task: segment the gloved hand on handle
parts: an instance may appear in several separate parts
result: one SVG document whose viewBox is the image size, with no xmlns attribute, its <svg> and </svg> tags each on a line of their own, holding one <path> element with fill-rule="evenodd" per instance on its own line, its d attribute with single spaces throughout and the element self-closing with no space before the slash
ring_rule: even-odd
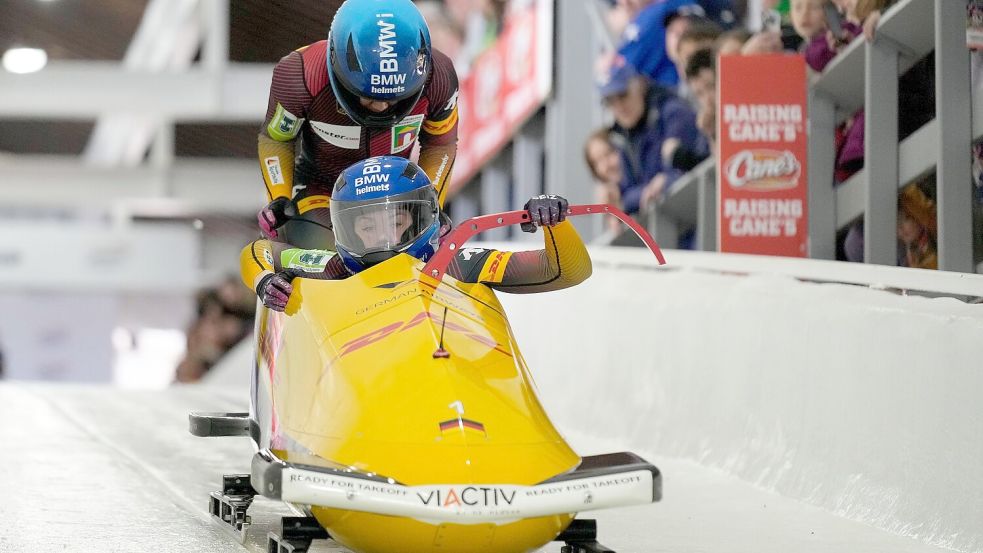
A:
<svg viewBox="0 0 983 553">
<path fill-rule="evenodd" d="M 276 229 L 280 227 L 284 224 L 291 218 L 297 215 L 297 210 L 295 204 L 288 198 L 284 197 L 275 198 L 275 199 L 257 213 L 257 218 L 259 226 L 265 238 L 270 239 L 274 239 L 278 237 L 278 233 Z"/>
<path fill-rule="evenodd" d="M 524 205 L 523 209 L 529 212 L 530 218 L 529 222 L 522 223 L 520 226 L 524 232 L 536 232 L 538 226 L 553 226 L 566 219 L 569 203 L 565 198 L 555 195 L 540 195 L 532 198 Z"/>
<path fill-rule="evenodd" d="M 291 282 L 296 275 L 292 270 L 284 270 L 283 271 L 268 274 L 261 279 L 256 287 L 256 292 L 259 297 L 265 306 L 276 311 L 284 312 L 289 299 L 289 297 L 293 290 Z"/>
</svg>

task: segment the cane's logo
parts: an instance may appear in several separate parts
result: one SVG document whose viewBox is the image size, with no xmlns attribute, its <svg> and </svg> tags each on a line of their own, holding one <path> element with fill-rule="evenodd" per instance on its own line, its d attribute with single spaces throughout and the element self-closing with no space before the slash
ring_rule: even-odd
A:
<svg viewBox="0 0 983 553">
<path fill-rule="evenodd" d="M 755 191 L 768 191 L 793 188 L 797 186 L 801 172 L 801 165 L 795 155 L 789 151 L 781 151 L 766 149 L 741 150 L 724 162 L 724 173 L 731 187 Z"/>
</svg>

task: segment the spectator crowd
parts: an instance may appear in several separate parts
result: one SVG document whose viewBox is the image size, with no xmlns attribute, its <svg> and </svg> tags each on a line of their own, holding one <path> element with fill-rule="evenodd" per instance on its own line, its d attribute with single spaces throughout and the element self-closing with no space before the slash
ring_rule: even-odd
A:
<svg viewBox="0 0 983 553">
<path fill-rule="evenodd" d="M 179 362 L 175 372 L 175 383 L 188 383 L 197 382 L 209 372 L 227 351 L 252 332 L 255 312 L 255 296 L 252 291 L 242 286 L 238 278 L 230 276 L 222 281 L 218 286 L 202 289 L 197 295 L 196 317 L 187 330 L 187 340 L 185 357 Z"/>
<path fill-rule="evenodd" d="M 604 21 L 614 47 L 599 54 L 595 66 L 598 91 L 612 123 L 591 133 L 584 146 L 585 159 L 595 180 L 597 201 L 618 203 L 629 214 L 642 218 L 664 200 L 682 175 L 716 153 L 717 61 L 723 55 L 787 54 L 803 56 L 810 70 L 819 74 L 852 40 L 874 40 L 881 15 L 894 1 L 885 0 L 596 0 L 604 8 Z M 898 265 L 936 269 L 935 177 L 907 185 L 898 196 Z M 903 139 L 934 118 L 934 57 L 929 54 L 899 80 L 899 139 Z M 836 133 L 835 187 L 844 182 L 864 166 L 864 113 L 862 109 L 843 121 Z M 863 219 L 855 221 L 838 235 L 837 259 L 863 262 Z"/>
</svg>

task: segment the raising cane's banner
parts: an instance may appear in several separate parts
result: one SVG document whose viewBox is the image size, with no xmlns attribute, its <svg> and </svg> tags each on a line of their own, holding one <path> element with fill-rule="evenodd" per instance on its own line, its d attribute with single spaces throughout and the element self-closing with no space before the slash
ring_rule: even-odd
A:
<svg viewBox="0 0 983 553">
<path fill-rule="evenodd" d="M 717 133 L 719 146 L 718 167 L 718 245 L 723 252 L 805 257 L 807 253 L 807 86 L 805 64 L 803 56 L 778 54 L 753 56 L 722 56 L 718 62 L 718 98 Z"/>
<path fill-rule="evenodd" d="M 459 110 L 458 147 L 452 178 L 454 188 L 462 186 L 509 141 L 531 115 L 535 113 L 548 97 L 552 88 L 553 0 L 513 0 L 509 4 L 503 29 L 496 42 L 479 56 L 459 84 L 458 106 Z"/>
</svg>

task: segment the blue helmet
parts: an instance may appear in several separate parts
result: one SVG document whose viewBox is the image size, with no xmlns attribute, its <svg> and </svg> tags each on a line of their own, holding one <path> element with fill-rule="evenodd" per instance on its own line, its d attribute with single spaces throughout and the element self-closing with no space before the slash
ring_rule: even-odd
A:
<svg viewBox="0 0 983 553">
<path fill-rule="evenodd" d="M 397 156 L 376 156 L 352 165 L 342 172 L 334 185 L 330 206 L 331 220 L 335 236 L 335 247 L 349 270 L 355 273 L 404 252 L 425 261 L 432 255 L 438 246 L 440 225 L 440 213 L 437 193 L 424 171 L 411 161 Z"/>
<path fill-rule="evenodd" d="M 356 123 L 370 127 L 391 127 L 407 115 L 422 95 L 431 65 L 431 41 L 428 27 L 422 15 L 410 0 L 346 0 L 335 14 L 329 34 L 328 74 L 332 90 L 340 105 Z M 363 98 L 390 103 L 390 107 L 381 113 L 368 110 L 360 104 L 359 98 Z"/>
</svg>

